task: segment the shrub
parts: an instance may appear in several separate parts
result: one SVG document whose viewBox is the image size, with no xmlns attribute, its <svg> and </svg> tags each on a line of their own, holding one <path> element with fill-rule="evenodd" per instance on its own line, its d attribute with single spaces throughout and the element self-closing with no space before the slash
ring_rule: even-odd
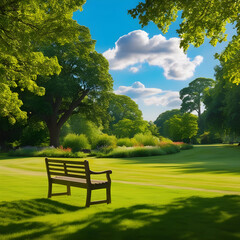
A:
<svg viewBox="0 0 240 240">
<path fill-rule="evenodd" d="M 134 137 L 134 139 L 140 144 L 138 145 L 149 146 L 154 146 L 158 145 L 159 141 L 159 139 L 157 137 L 153 136 L 150 134 L 146 134 L 138 133 L 140 134 L 136 134 Z"/>
<path fill-rule="evenodd" d="M 18 149 L 10 151 L 8 154 L 11 156 L 35 156 L 35 154 L 38 150 L 38 148 L 36 147 L 29 147 L 31 146 L 27 147 L 19 148 Z"/>
<path fill-rule="evenodd" d="M 193 147 L 193 145 L 184 143 L 185 144 L 183 144 L 180 146 L 180 150 L 186 150 L 194 148 Z"/>
<path fill-rule="evenodd" d="M 107 154 L 99 153 L 98 152 L 97 157 L 114 157 L 118 158 L 135 157 L 145 157 L 150 156 L 163 155 L 172 153 L 176 153 L 180 151 L 178 147 L 175 145 L 171 144 L 167 144 L 161 147 L 152 146 L 142 147 L 119 147 L 114 149 L 110 152 Z"/>
<path fill-rule="evenodd" d="M 204 144 L 219 143 L 223 142 L 222 141 L 221 137 L 217 134 L 209 132 L 204 132 L 201 136 L 200 134 L 201 144 Z"/>
<path fill-rule="evenodd" d="M 109 149 L 109 150 L 116 147 L 117 140 L 115 136 L 110 136 L 106 134 L 104 134 L 97 136 L 97 137 L 94 142 L 93 144 L 93 148 L 96 149 L 100 150 Z"/>
<path fill-rule="evenodd" d="M 69 149 L 53 148 L 54 147 L 49 148 L 39 149 L 31 147 L 32 148 L 20 148 L 14 151 L 9 152 L 9 155 L 14 156 L 40 157 L 69 157 L 73 158 L 77 157 L 78 158 L 82 158 L 87 156 L 86 154 L 82 152 L 78 152 L 72 153 Z"/>
<path fill-rule="evenodd" d="M 90 145 L 86 136 L 83 134 L 78 135 L 74 134 L 69 134 L 64 138 L 63 143 L 63 147 L 66 148 L 71 148 L 73 152 L 75 152 L 79 151 L 83 149 L 89 149 L 90 147 Z"/>
<path fill-rule="evenodd" d="M 170 139 L 162 136 L 159 137 L 160 143 L 162 142 L 167 143 L 172 143 L 174 142 Z"/>
<path fill-rule="evenodd" d="M 193 145 L 182 142 L 174 142 L 174 145 L 178 146 L 180 149 L 181 150 L 186 150 L 194 148 L 193 147 Z"/>
<path fill-rule="evenodd" d="M 135 140 L 136 139 L 125 138 L 121 138 L 117 140 L 117 146 L 121 146 L 132 147 L 135 145 L 136 145 L 137 142 L 133 140 Z"/>
</svg>

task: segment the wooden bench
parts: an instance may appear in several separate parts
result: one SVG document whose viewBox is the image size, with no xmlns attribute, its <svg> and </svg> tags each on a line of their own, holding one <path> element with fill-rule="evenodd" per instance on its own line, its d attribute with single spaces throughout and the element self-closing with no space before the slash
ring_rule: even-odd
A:
<svg viewBox="0 0 240 240">
<path fill-rule="evenodd" d="M 89 163 L 87 160 L 83 161 L 74 161 L 51 159 L 45 158 L 46 168 L 47 168 L 48 184 L 48 198 L 59 195 L 71 195 L 71 191 L 70 187 L 76 187 L 83 188 L 87 189 L 86 206 L 87 207 L 94 204 L 104 203 L 111 204 L 111 181 L 110 174 L 113 172 L 110 170 L 99 172 L 94 172 L 89 169 Z M 106 189 L 106 200 L 95 201 L 91 201 L 91 191 L 97 189 Z M 67 192 L 61 193 L 52 193 L 52 184 L 67 185 Z M 106 174 L 107 181 L 94 180 L 90 179 L 92 174 L 105 174 Z"/>
</svg>

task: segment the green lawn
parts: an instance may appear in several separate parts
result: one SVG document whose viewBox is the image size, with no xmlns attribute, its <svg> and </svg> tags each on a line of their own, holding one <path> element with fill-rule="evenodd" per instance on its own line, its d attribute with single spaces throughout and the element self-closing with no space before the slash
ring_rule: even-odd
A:
<svg viewBox="0 0 240 240">
<path fill-rule="evenodd" d="M 240 147 L 234 146 L 216 145 L 212 146 L 197 146 L 193 149 L 170 155 L 138 158 L 120 159 L 103 159 L 89 158 L 91 169 L 97 171 L 110 169 L 113 171 L 112 178 L 112 204 L 108 205 L 104 204 L 84 208 L 86 194 L 86 190 L 72 187 L 72 196 L 60 196 L 47 199 L 47 179 L 44 162 L 44 158 L 15 158 L 0 154 L 0 239 L 63 239 L 104 240 L 109 239 L 144 240 L 151 239 L 176 240 L 180 239 L 199 240 L 211 239 L 222 240 L 240 239 Z M 100 199 L 105 197 L 105 190 L 93 191 L 93 198 Z M 63 191 L 64 187 L 54 185 L 53 191 Z"/>
</svg>

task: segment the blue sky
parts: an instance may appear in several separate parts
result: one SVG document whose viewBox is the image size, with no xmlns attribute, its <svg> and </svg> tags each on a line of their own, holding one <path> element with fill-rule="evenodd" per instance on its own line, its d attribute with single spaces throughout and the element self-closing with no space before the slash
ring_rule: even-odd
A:
<svg viewBox="0 0 240 240">
<path fill-rule="evenodd" d="M 73 18 L 80 24 L 89 28 L 93 39 L 96 39 L 96 51 L 103 54 L 109 61 L 110 65 L 110 72 L 114 81 L 114 91 L 118 94 L 124 94 L 129 96 L 136 101 L 143 114 L 144 119 L 150 121 L 154 121 L 161 112 L 175 108 L 179 108 L 181 103 L 178 93 L 181 89 L 187 86 L 193 80 L 198 77 L 214 78 L 214 68 L 219 62 L 212 56 L 217 52 L 221 52 L 227 43 L 217 44 L 216 48 L 210 45 L 208 40 L 199 48 L 190 47 L 185 55 L 178 46 L 179 40 L 176 30 L 180 21 L 175 22 L 170 28 L 167 34 L 163 35 L 161 31 L 152 23 L 142 29 L 137 19 L 133 19 L 126 11 L 133 8 L 140 2 L 136 0 L 87 0 L 82 12 L 79 11 L 74 13 Z M 228 31 L 230 38 L 234 32 L 230 27 Z"/>
</svg>

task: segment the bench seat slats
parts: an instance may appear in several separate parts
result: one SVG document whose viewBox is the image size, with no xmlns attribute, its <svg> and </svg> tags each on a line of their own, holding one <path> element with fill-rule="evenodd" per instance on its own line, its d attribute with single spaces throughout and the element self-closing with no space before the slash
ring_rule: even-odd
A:
<svg viewBox="0 0 240 240">
<path fill-rule="evenodd" d="M 65 176 L 74 177 L 83 179 L 87 179 L 86 175 L 80 175 L 68 173 L 69 174 L 65 174 Z"/>
<path fill-rule="evenodd" d="M 81 179 L 73 177 L 63 176 L 57 176 L 52 179 L 57 179 L 66 181 L 71 182 L 76 182 L 85 183 L 86 185 L 86 182 L 87 184 L 86 179 Z M 95 180 L 91 180 L 91 183 L 94 184 L 103 184 L 107 183 L 107 181 Z"/>
<path fill-rule="evenodd" d="M 67 172 L 67 174 L 63 172 L 55 172 L 49 171 L 50 175 L 57 176 L 67 176 L 79 178 L 86 179 L 86 175 L 82 175 L 72 174 L 68 174 Z"/>
</svg>

